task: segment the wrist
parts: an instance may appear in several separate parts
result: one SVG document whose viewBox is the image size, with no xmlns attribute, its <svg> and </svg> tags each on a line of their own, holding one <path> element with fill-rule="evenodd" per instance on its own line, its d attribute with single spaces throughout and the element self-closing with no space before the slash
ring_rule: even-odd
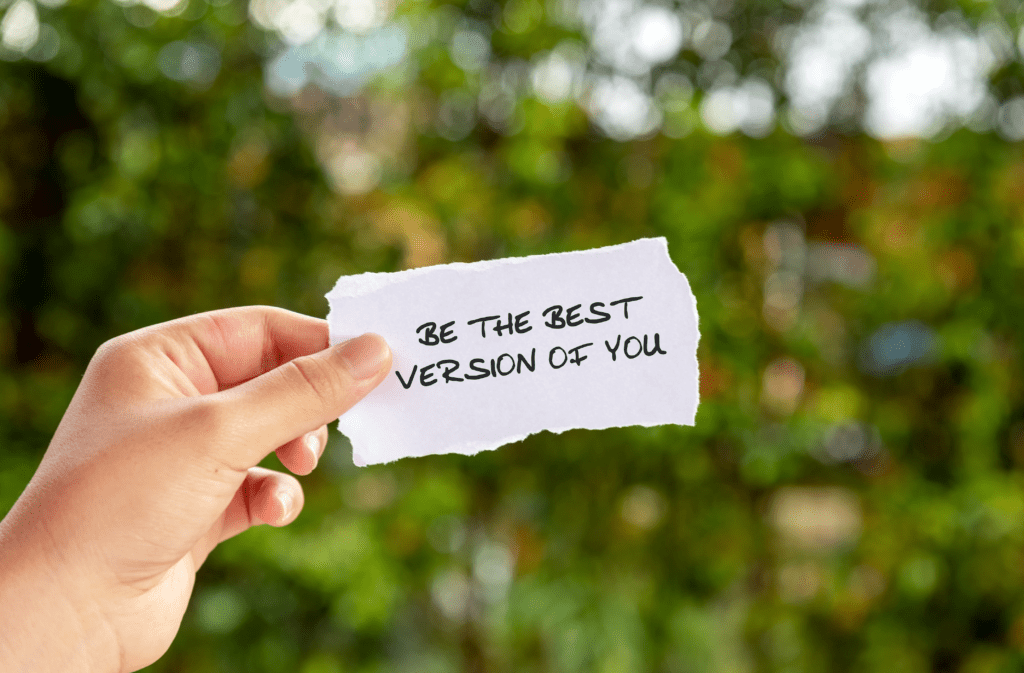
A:
<svg viewBox="0 0 1024 673">
<path fill-rule="evenodd" d="M 118 673 L 121 669 L 120 651 L 116 637 L 99 608 L 89 597 L 86 577 L 78 575 L 36 526 L 30 531 L 17 524 L 14 517 L 20 501 L 8 516 L 0 522 L 0 607 L 0 670 L 16 672 Z"/>
</svg>

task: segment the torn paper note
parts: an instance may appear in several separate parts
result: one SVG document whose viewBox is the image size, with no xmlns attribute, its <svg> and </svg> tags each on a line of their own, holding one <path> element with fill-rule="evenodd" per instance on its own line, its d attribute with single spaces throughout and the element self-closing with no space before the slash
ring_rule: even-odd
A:
<svg viewBox="0 0 1024 673">
<path fill-rule="evenodd" d="M 392 370 L 382 384 L 339 420 L 339 430 L 350 438 L 356 465 L 385 464 L 400 458 L 446 453 L 476 454 L 544 430 L 559 432 L 574 428 L 601 429 L 619 426 L 674 424 L 693 425 L 698 402 L 698 320 L 695 301 L 687 280 L 670 260 L 665 239 L 656 238 L 585 251 L 437 266 L 392 273 L 371 273 L 342 277 L 328 295 L 331 344 L 371 331 L 384 336 L 393 353 Z"/>
</svg>

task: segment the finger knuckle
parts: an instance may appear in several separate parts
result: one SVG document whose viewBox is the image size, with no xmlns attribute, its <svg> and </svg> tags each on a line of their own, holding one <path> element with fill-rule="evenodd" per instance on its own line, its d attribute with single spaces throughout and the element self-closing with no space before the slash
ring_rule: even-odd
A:
<svg viewBox="0 0 1024 673">
<path fill-rule="evenodd" d="M 141 369 L 135 340 L 130 333 L 110 339 L 99 346 L 90 361 L 86 378 L 93 385 L 114 394 L 128 389 L 128 383 L 136 379 L 134 375 Z"/>
<path fill-rule="evenodd" d="M 118 361 L 123 358 L 130 345 L 129 335 L 125 334 L 109 339 L 101 344 L 97 349 L 93 358 L 95 362 L 104 364 Z"/>
</svg>

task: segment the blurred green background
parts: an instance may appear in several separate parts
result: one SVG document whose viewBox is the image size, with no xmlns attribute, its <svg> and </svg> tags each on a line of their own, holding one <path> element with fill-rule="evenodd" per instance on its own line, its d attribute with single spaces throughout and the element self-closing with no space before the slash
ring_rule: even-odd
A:
<svg viewBox="0 0 1024 673">
<path fill-rule="evenodd" d="M 1020 380 L 1024 314 L 1024 108 L 1018 5 L 997 0 L 869 1 L 467 0 L 250 0 L 0 0 L 0 513 L 6 512 L 27 483 L 95 347 L 116 334 L 193 312 L 258 302 L 323 316 L 324 294 L 342 274 L 587 248 L 661 235 L 696 293 L 701 323 L 701 403 L 696 426 L 542 434 L 478 457 L 438 456 L 357 470 L 336 431 L 318 472 L 303 479 L 307 508 L 288 529 L 258 528 L 220 546 L 202 570 L 181 633 L 154 671 L 442 672 L 1011 671 L 1024 669 L 1024 394 Z"/>
</svg>

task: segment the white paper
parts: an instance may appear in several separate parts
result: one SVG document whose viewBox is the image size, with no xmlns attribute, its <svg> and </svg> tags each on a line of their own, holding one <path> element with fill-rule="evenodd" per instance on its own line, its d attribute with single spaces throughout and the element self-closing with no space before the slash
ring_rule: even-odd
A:
<svg viewBox="0 0 1024 673">
<path fill-rule="evenodd" d="M 331 344 L 373 331 L 386 339 L 393 353 L 392 370 L 380 386 L 339 419 L 338 429 L 350 438 L 356 465 L 382 464 L 402 458 L 446 453 L 477 454 L 546 430 L 557 433 L 576 428 L 601 429 L 620 426 L 693 425 L 698 402 L 698 319 L 695 300 L 685 276 L 671 262 L 664 237 L 585 251 L 436 266 L 393 273 L 371 273 L 342 277 L 328 295 Z M 470 322 L 488 316 L 499 316 L 500 326 L 493 320 Z"/>
</svg>

